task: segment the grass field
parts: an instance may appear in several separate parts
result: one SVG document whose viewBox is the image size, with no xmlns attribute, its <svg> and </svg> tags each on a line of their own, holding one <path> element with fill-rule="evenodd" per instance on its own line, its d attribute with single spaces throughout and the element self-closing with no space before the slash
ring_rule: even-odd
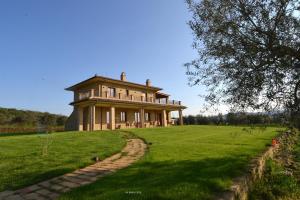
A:
<svg viewBox="0 0 300 200">
<path fill-rule="evenodd" d="M 96 156 L 103 158 L 120 151 L 125 144 L 125 141 L 120 134 L 117 134 L 110 132 L 76 133 L 68 132 L 63 133 L 43 134 L 17 135 L 0 135 L 0 191 L 18 188 L 72 171 L 77 168 L 85 166 L 93 162 L 92 158 Z"/>
<path fill-rule="evenodd" d="M 92 184 L 71 191 L 60 198 L 63 199 L 127 199 L 211 199 L 215 194 L 224 190 L 230 186 L 232 178 L 236 177 L 246 170 L 248 161 L 261 152 L 271 143 L 271 139 L 278 133 L 276 128 L 268 128 L 264 130 L 260 128 L 252 129 L 246 129 L 242 127 L 216 126 L 185 126 L 181 127 L 160 128 L 146 129 L 132 129 L 131 132 L 151 143 L 149 150 L 144 158 L 135 164 L 112 175 L 103 178 Z"/>
</svg>

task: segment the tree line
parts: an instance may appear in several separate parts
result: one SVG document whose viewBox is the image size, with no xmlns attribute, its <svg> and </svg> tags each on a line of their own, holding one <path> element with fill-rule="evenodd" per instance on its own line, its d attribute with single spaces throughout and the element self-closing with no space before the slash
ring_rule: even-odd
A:
<svg viewBox="0 0 300 200">
<path fill-rule="evenodd" d="M 47 112 L 40 112 L 24 110 L 19 110 L 11 108 L 0 108 L 0 126 L 24 127 L 42 127 L 40 126 L 47 127 L 64 126 L 65 123 L 67 119 L 67 117 L 62 115 L 52 114 L 51 114 Z"/>
<path fill-rule="evenodd" d="M 221 114 L 211 116 L 197 115 L 192 115 L 184 116 L 183 118 L 184 124 L 189 125 L 287 125 L 288 121 L 287 115 L 284 113 L 269 114 L 257 113 L 234 113 L 232 112 L 225 115 Z"/>
</svg>

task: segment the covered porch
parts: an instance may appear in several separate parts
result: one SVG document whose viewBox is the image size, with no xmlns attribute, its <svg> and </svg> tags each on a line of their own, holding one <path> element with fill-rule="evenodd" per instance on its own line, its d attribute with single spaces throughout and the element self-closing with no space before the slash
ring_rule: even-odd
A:
<svg viewBox="0 0 300 200">
<path fill-rule="evenodd" d="M 171 107 L 165 106 L 151 105 L 145 106 L 118 104 L 111 104 L 102 102 L 100 103 L 84 104 L 80 105 L 76 105 L 77 115 L 77 126 L 79 131 L 111 130 L 120 129 L 137 128 L 160 127 L 166 127 L 172 124 L 171 115 L 171 111 L 178 111 L 179 117 L 179 124 L 182 125 L 183 124 L 182 115 L 182 110 L 177 108 L 176 109 Z"/>
</svg>

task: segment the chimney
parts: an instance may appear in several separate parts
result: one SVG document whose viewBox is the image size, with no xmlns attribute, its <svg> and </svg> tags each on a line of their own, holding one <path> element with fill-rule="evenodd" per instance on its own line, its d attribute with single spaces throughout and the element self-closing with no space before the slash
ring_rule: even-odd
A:
<svg viewBox="0 0 300 200">
<path fill-rule="evenodd" d="M 151 82 L 150 79 L 147 79 L 146 82 L 146 86 L 150 87 L 151 86 Z"/>
<path fill-rule="evenodd" d="M 126 80 L 126 76 L 125 72 L 122 72 L 120 78 L 122 81 L 126 81 L 127 79 Z"/>
</svg>

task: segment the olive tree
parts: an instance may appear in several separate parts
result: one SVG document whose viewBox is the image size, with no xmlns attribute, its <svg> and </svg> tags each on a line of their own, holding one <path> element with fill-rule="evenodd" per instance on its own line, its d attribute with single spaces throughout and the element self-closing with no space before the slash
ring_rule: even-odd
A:
<svg viewBox="0 0 300 200">
<path fill-rule="evenodd" d="M 197 50 L 199 57 L 191 62 L 185 64 L 190 85 L 203 84 L 207 86 L 208 92 L 204 99 L 211 104 L 226 103 L 238 109 L 247 109 L 247 108 L 268 110 L 277 109 L 288 109 L 292 111 L 293 116 L 299 115 L 300 107 L 300 100 L 297 96 L 297 92 L 300 88 L 300 13 L 300 5 L 299 0 L 203 0 L 199 1 L 193 0 L 186 0 L 189 9 L 192 14 L 192 18 L 188 23 L 194 34 L 194 40 L 193 47 Z"/>
</svg>

